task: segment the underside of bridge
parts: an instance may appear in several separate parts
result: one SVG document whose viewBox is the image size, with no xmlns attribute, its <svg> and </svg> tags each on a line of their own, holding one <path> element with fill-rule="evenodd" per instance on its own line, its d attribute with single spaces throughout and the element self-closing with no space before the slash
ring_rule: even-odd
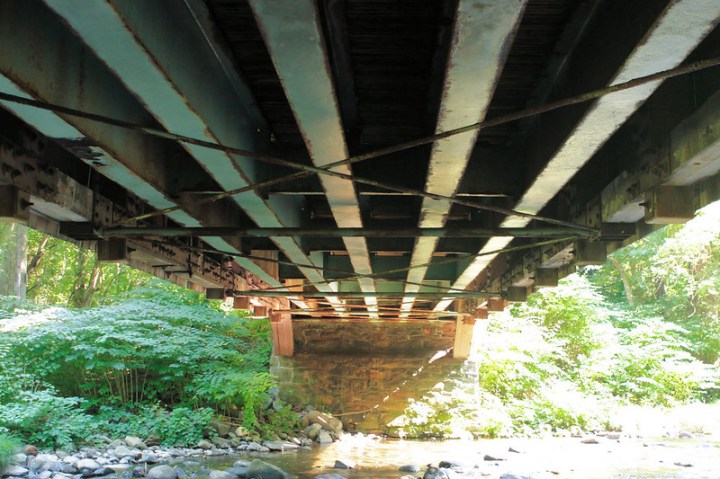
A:
<svg viewBox="0 0 720 479">
<path fill-rule="evenodd" d="M 293 322 L 410 322 L 449 321 L 455 324 L 455 355 L 466 356 L 474 320 L 524 298 L 536 288 L 552 286 L 578 266 L 604 262 L 606 254 L 664 224 L 687 221 L 698 207 L 720 198 L 720 68 L 714 66 L 720 53 L 719 0 L 0 0 L 0 216 L 97 249 L 100 260 L 125 262 L 181 284 L 206 290 L 212 299 L 233 296 L 236 306 L 272 316 L 276 354 L 293 355 Z"/>
</svg>

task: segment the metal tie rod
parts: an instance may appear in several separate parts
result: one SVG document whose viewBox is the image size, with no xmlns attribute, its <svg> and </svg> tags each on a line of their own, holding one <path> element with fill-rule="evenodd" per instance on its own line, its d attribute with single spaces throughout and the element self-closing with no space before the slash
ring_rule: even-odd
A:
<svg viewBox="0 0 720 479">
<path fill-rule="evenodd" d="M 411 297 L 430 299 L 457 298 L 478 298 L 497 297 L 499 293 L 494 293 L 474 291 L 446 293 L 432 292 L 357 292 L 337 292 L 333 293 L 319 292 L 294 292 L 271 290 L 243 290 L 231 292 L 233 296 L 280 297 L 295 296 L 301 298 L 324 298 L 328 296 L 332 296 L 341 299 L 358 299 L 368 297 L 376 297 L 380 299 L 389 299 Z"/>
</svg>

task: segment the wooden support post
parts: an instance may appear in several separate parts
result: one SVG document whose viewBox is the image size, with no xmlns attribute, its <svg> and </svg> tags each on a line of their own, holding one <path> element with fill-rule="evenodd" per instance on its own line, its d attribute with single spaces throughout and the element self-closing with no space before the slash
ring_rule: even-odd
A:
<svg viewBox="0 0 720 479">
<path fill-rule="evenodd" d="M 261 306 L 255 305 L 253 308 L 253 315 L 256 316 L 263 317 L 268 316 L 269 311 L 267 310 L 270 309 L 266 306 L 262 305 Z"/>
<path fill-rule="evenodd" d="M 528 297 L 528 288 L 524 286 L 510 286 L 507 290 L 507 300 L 510 302 L 526 302 Z"/>
<path fill-rule="evenodd" d="M 465 359 L 469 357 L 471 350 L 475 320 L 474 315 L 461 314 L 456 317 L 456 326 L 453 353 L 453 357 L 459 359 Z"/>
<path fill-rule="evenodd" d="M 209 300 L 224 300 L 225 298 L 225 289 L 223 288 L 206 288 L 206 298 Z"/>
<path fill-rule="evenodd" d="M 475 318 L 480 320 L 484 320 L 489 318 L 489 312 L 487 307 L 481 307 L 476 310 L 475 314 Z"/>
<path fill-rule="evenodd" d="M 26 224 L 30 216 L 30 198 L 28 194 L 11 185 L 0 185 L 0 222 L 21 223 Z"/>
<path fill-rule="evenodd" d="M 233 307 L 234 309 L 245 310 L 249 310 L 251 309 L 250 298 L 246 296 L 236 296 L 233 300 Z"/>
<path fill-rule="evenodd" d="M 597 265 L 603 265 L 607 260 L 607 244 L 603 242 L 599 241 L 578 240 L 575 244 L 575 249 L 576 263 L 578 266 Z"/>
<path fill-rule="evenodd" d="M 129 261 L 127 242 L 125 239 L 114 238 L 107 240 L 102 240 L 97 242 L 97 254 L 99 262 L 116 263 L 120 262 L 125 263 Z"/>
<path fill-rule="evenodd" d="M 686 186 L 661 185 L 654 188 L 646 194 L 645 207 L 645 221 L 650 224 L 673 224 L 684 223 L 693 218 L 695 211 L 694 197 L 692 187 Z"/>
<path fill-rule="evenodd" d="M 272 312 L 270 316 L 270 321 L 273 340 L 273 354 L 280 356 L 294 356 L 294 348 L 292 322 L 291 315 L 287 313 Z"/>
<path fill-rule="evenodd" d="M 506 306 L 506 302 L 503 298 L 497 297 L 493 297 L 488 299 L 488 303 L 487 308 L 490 311 L 497 312 L 503 312 Z"/>
<path fill-rule="evenodd" d="M 559 277 L 559 273 L 557 268 L 539 268 L 535 270 L 534 279 L 534 285 L 538 287 L 555 287 L 558 285 Z"/>
</svg>

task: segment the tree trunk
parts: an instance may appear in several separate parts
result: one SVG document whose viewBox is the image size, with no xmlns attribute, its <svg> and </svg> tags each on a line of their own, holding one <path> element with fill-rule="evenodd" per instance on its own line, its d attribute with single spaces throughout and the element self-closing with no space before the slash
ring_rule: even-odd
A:
<svg viewBox="0 0 720 479">
<path fill-rule="evenodd" d="M 634 296 L 633 296 L 631 283 L 629 277 L 624 269 L 620 263 L 617 259 L 613 257 L 609 257 L 610 262 L 611 262 L 618 272 L 620 276 L 623 283 L 625 295 L 629 306 L 634 306 Z"/>
</svg>

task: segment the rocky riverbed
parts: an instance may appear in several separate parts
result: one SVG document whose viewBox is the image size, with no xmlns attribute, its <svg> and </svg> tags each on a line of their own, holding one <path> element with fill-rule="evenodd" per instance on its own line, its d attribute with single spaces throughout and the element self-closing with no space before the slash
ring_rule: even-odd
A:
<svg viewBox="0 0 720 479">
<path fill-rule="evenodd" d="M 244 428 L 215 422 L 212 437 L 202 440 L 192 447 L 162 447 L 158 437 L 139 438 L 130 436 L 120 439 L 102 438 L 103 446 L 83 448 L 77 451 L 41 451 L 30 445 L 14 457 L 13 464 L 0 473 L 4 479 L 79 479 L 101 477 L 112 479 L 287 479 L 293 476 L 318 479 L 471 479 L 623 478 L 671 478 L 695 479 L 720 477 L 720 436 L 681 431 L 656 438 L 611 432 L 572 437 L 550 437 L 530 439 L 515 439 L 436 441 L 406 441 L 370 435 L 344 433 L 339 419 L 316 411 L 307 411 L 303 419 L 303 431 L 262 441 Z"/>
</svg>

